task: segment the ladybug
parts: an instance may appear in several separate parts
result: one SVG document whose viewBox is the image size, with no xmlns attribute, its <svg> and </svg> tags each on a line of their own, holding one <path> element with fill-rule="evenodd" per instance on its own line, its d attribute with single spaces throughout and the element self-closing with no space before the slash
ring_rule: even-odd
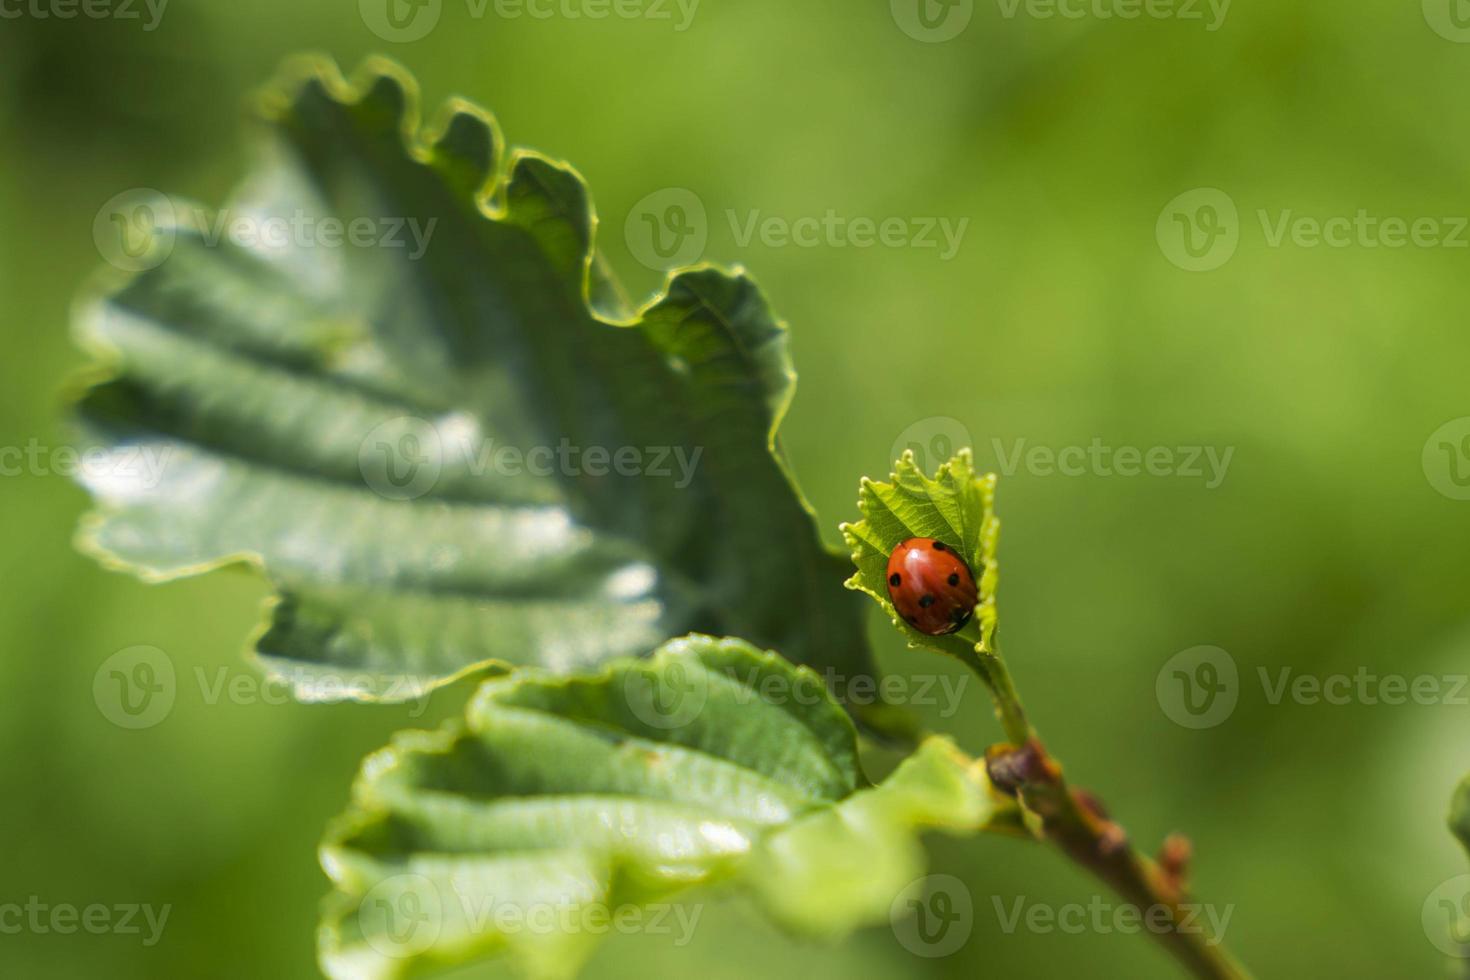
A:
<svg viewBox="0 0 1470 980">
<path fill-rule="evenodd" d="M 978 601 L 978 591 L 974 577 L 965 561 L 944 543 L 935 539 L 915 537 L 905 540 L 892 552 L 887 565 L 888 592 L 895 609 L 910 626 L 927 635 L 943 635 L 956 632 L 968 622 Z"/>
</svg>

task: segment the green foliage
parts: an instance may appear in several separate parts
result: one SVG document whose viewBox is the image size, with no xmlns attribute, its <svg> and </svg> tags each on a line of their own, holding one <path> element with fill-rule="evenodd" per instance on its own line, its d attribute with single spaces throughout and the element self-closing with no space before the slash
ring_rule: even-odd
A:
<svg viewBox="0 0 1470 980">
<path fill-rule="evenodd" d="M 260 566 L 279 595 L 254 646 L 268 669 L 292 682 L 299 698 L 399 699 L 487 664 L 534 664 L 563 672 L 650 648 L 688 630 L 741 635 L 814 666 L 857 676 L 871 671 L 858 602 L 840 589 L 842 560 L 825 549 L 783 463 L 775 435 L 794 391 L 786 331 L 747 276 L 703 267 L 672 276 L 663 294 L 631 314 L 593 247 L 594 216 L 584 183 L 570 167 L 526 151 L 504 156 L 494 122 L 476 107 L 453 100 L 421 134 L 413 85 L 396 67 L 376 61 L 350 86 L 329 63 L 308 62 L 260 100 L 271 137 L 262 167 L 226 211 L 178 223 L 164 261 L 82 307 L 78 328 L 110 375 L 84 395 L 75 414 L 87 436 L 116 459 L 144 447 L 166 462 L 156 482 L 120 478 L 106 463 L 82 474 L 100 509 L 85 525 L 84 545 L 104 560 L 156 581 L 243 561 Z M 399 229 L 404 243 L 252 250 L 210 237 L 214 222 L 299 216 Z M 544 465 L 558 446 L 642 453 L 636 473 L 576 462 Z M 522 465 L 494 463 L 501 449 L 513 449 Z M 402 228 L 422 233 L 421 255 Z"/>
<path fill-rule="evenodd" d="M 832 938 L 882 918 L 923 866 L 916 832 L 929 826 L 960 832 L 980 830 L 992 808 L 984 766 L 960 754 L 947 739 L 929 739 L 879 786 L 870 786 L 859 769 L 855 728 L 815 674 L 740 641 L 693 636 L 669 642 L 649 660 L 616 659 L 594 674 L 556 678 L 522 674 L 485 683 L 462 719 L 438 731 L 406 733 L 364 763 L 351 810 L 330 829 L 322 847 L 323 863 L 337 886 L 320 935 L 323 967 L 334 978 L 396 977 L 482 955 L 504 953 L 534 976 L 561 976 L 573 973 L 596 940 L 594 924 L 697 884 L 736 882 L 780 924 L 798 933 Z M 537 915 L 556 921 L 556 929 L 533 928 Z"/>
<path fill-rule="evenodd" d="M 54 422 L 58 375 L 79 361 L 57 319 L 94 255 L 86 228 L 97 206 L 124 187 L 215 188 L 238 170 L 236 107 L 263 67 L 303 40 L 347 60 L 379 48 L 415 67 L 427 93 L 464 92 L 493 104 L 512 137 L 570 155 L 592 182 L 600 215 L 597 242 L 643 290 L 657 283 L 625 253 L 621 219 L 648 192 L 673 183 L 694 189 L 710 210 L 709 255 L 749 265 L 792 329 L 802 386 L 782 433 L 819 510 L 836 518 L 897 434 L 925 416 L 949 415 L 970 427 L 982 469 L 1017 442 L 1056 449 L 1097 436 L 1110 445 L 1236 446 L 1228 477 L 1213 491 L 1190 478 L 1037 475 L 1022 458 L 1002 488 L 1007 556 L 1005 645 L 1026 681 L 1067 678 L 1068 689 L 1031 695 L 1048 739 L 1079 777 L 1115 792 L 1154 774 L 1169 787 L 1112 801 L 1138 830 L 1180 826 L 1201 841 L 1203 898 L 1236 905 L 1231 932 L 1263 976 L 1441 977 L 1444 957 L 1406 917 L 1437 881 L 1460 870 L 1439 831 L 1452 785 L 1439 763 L 1464 751 L 1464 709 L 1357 704 L 1329 709 L 1243 695 L 1229 721 L 1203 734 L 1176 730 L 1145 690 L 1170 654 L 1198 643 L 1218 644 L 1241 660 L 1323 677 L 1363 665 L 1408 676 L 1462 673 L 1470 655 L 1462 556 L 1470 547 L 1469 505 L 1428 488 L 1417 451 L 1444 421 L 1465 416 L 1470 333 L 1458 325 L 1470 298 L 1464 248 L 1272 247 L 1255 216 L 1326 219 L 1362 208 L 1408 217 L 1462 214 L 1466 188 L 1457 148 L 1470 49 L 1427 29 L 1414 4 L 1237 3 L 1219 32 L 1180 21 L 1004 18 L 984 9 L 948 44 L 916 43 L 877 5 L 705 2 L 688 32 L 642 21 L 469 17 L 454 3 L 424 40 L 394 45 L 366 30 L 357 4 L 203 1 L 170 4 L 158 31 L 112 16 L 3 20 L 0 275 L 6 310 L 0 445 L 71 447 Z M 8 893 L 72 900 L 181 900 L 160 944 L 29 933 L 3 939 L 4 974 L 20 977 L 302 977 L 302 942 L 292 911 L 310 907 L 322 882 L 300 870 L 344 774 L 307 764 L 302 754 L 341 758 L 385 740 L 386 714 L 208 703 L 181 683 L 178 709 L 149 735 L 102 723 L 86 689 L 92 669 L 119 647 L 154 642 L 174 657 L 182 679 L 230 666 L 260 587 L 252 574 L 213 574 L 155 590 L 87 567 L 63 549 L 81 503 L 53 466 L 4 477 L 8 534 L 0 728 L 7 766 Z M 603 980 L 678 970 L 702 978 L 755 975 L 908 980 L 927 970 L 955 977 L 1177 979 L 1177 967 L 1139 937 L 977 936 L 940 965 L 926 966 L 875 936 L 834 951 L 749 938 L 742 916 L 709 910 L 694 948 L 670 952 L 658 937 L 621 942 L 596 973 Z M 971 217 L 963 245 L 949 262 L 929 248 L 799 247 L 731 234 L 726 208 L 794 219 L 803 215 Z M 1167 201 L 1201 183 L 1227 190 L 1241 210 L 1239 251 L 1214 273 L 1186 273 L 1162 256 L 1152 225 Z M 1027 847 L 947 847 L 948 871 L 968 881 L 1068 890 L 1076 880 Z M 1270 849 L 1220 793 L 1265 786 L 1273 814 L 1343 814 L 1343 818 L 1271 820 Z M 992 725 L 980 710 L 951 719 L 966 745 L 985 745 Z M 1129 712 L 1104 737 L 1082 698 Z M 1352 882 L 1331 873 L 1353 854 Z"/>
<path fill-rule="evenodd" d="M 978 632 L 977 652 L 991 652 L 996 619 L 995 594 L 998 579 L 997 550 L 999 522 L 994 513 L 995 475 L 976 475 L 970 449 L 965 449 L 939 466 L 933 479 L 923 474 L 909 450 L 898 461 L 888 484 L 864 478 L 860 486 L 859 507 L 864 519 L 841 527 L 857 570 L 846 583 L 847 587 L 866 593 L 880 604 L 897 628 L 908 636 L 912 647 L 948 647 L 959 641 L 949 638 L 928 636 L 912 628 L 896 613 L 887 593 L 887 564 L 890 554 L 904 539 L 929 536 L 944 542 L 962 556 L 975 574 L 980 594 L 972 625 L 965 632 Z"/>
</svg>

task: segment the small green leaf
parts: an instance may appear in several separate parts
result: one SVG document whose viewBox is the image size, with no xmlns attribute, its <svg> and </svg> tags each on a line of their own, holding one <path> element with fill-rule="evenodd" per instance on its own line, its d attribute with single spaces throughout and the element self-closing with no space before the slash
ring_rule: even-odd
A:
<svg viewBox="0 0 1470 980">
<path fill-rule="evenodd" d="M 864 519 L 841 527 L 857 570 L 846 583 L 847 587 L 867 593 L 882 606 L 897 628 L 909 637 L 911 646 L 947 648 L 957 641 L 953 638 L 928 636 L 912 628 L 897 614 L 888 595 L 887 562 L 895 547 L 911 537 L 931 537 L 943 542 L 963 557 L 976 577 L 979 595 L 972 626 L 980 638 L 973 648 L 980 653 L 992 653 L 996 616 L 995 595 L 998 578 L 997 549 L 999 522 L 994 513 L 995 474 L 976 475 L 970 450 L 964 449 L 939 467 L 933 479 L 923 474 L 908 450 L 897 462 L 889 483 L 862 480 L 858 505 Z"/>
<path fill-rule="evenodd" d="M 85 393 L 75 415 L 99 453 L 80 476 L 100 506 L 85 523 L 82 544 L 105 561 L 156 582 L 245 560 L 261 568 L 279 595 L 254 646 L 265 666 L 304 698 L 402 699 L 488 665 L 534 664 L 562 672 L 650 649 L 690 630 L 739 634 L 846 677 L 872 675 L 859 601 L 841 590 L 844 562 L 825 548 L 785 466 L 775 434 L 794 392 L 786 330 L 747 275 L 703 267 L 679 272 L 645 308 L 630 314 L 592 244 L 596 222 L 584 182 L 569 166 L 526 151 L 504 156 L 494 120 L 473 105 L 454 99 L 421 131 L 413 83 L 396 66 L 375 60 L 349 85 L 329 62 L 307 61 L 260 100 L 269 135 L 263 164 L 233 203 L 219 213 L 168 200 L 174 224 L 151 226 L 164 260 L 80 307 L 77 330 L 109 375 Z"/>
<path fill-rule="evenodd" d="M 869 786 L 859 770 L 855 729 L 816 674 L 742 642 L 693 636 L 667 643 L 650 660 L 615 660 L 595 674 L 556 678 L 525 674 L 486 682 L 461 721 L 432 733 L 406 733 L 365 763 L 350 810 L 327 832 L 321 858 L 338 891 L 328 905 L 320 937 L 323 968 L 332 977 L 372 980 L 410 975 L 423 968 L 503 953 L 537 977 L 574 973 L 596 940 L 588 924 L 667 898 L 690 886 L 725 881 L 742 885 L 779 924 L 803 934 L 832 937 L 881 918 L 923 866 L 916 832 L 929 827 L 959 832 L 979 830 L 993 811 L 985 768 L 940 738 L 930 739 L 880 786 Z M 537 916 L 558 926 L 545 930 L 528 925 Z"/>
</svg>

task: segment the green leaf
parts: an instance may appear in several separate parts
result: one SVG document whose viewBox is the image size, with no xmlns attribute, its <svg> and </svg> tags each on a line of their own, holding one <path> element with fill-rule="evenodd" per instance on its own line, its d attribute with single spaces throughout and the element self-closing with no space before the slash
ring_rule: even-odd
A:
<svg viewBox="0 0 1470 980">
<path fill-rule="evenodd" d="M 1448 822 L 1451 831 L 1466 850 L 1470 853 L 1470 775 L 1467 775 L 1457 786 L 1452 800 Z"/>
<path fill-rule="evenodd" d="M 775 434 L 794 392 L 786 330 L 746 274 L 701 267 L 674 274 L 662 295 L 630 314 L 593 248 L 594 215 L 583 181 L 569 166 L 523 150 L 503 159 L 495 123 L 476 107 L 455 99 L 421 132 L 412 82 L 394 66 L 375 60 L 349 85 L 328 62 L 309 61 L 260 100 L 268 135 L 263 164 L 232 204 L 216 214 L 172 199 L 173 224 L 153 229 L 163 261 L 81 305 L 77 329 L 109 375 L 82 396 L 75 417 L 100 452 L 81 475 L 100 507 L 84 524 L 82 544 L 106 562 L 156 582 L 243 561 L 260 567 L 279 595 L 254 646 L 265 665 L 304 698 L 402 699 L 486 665 L 533 664 L 563 672 L 653 647 L 690 630 L 739 634 L 846 677 L 872 674 L 859 602 L 841 590 L 842 559 L 826 550 L 784 464 Z M 136 462 L 160 461 L 156 475 Z"/>
<path fill-rule="evenodd" d="M 846 583 L 847 587 L 867 594 L 876 600 L 914 647 L 950 647 L 961 642 L 984 654 L 992 653 L 996 620 L 995 593 L 998 579 L 997 548 L 999 521 L 994 514 L 995 474 L 976 475 L 970 450 L 964 449 L 939 467 L 933 479 L 923 474 L 909 450 L 896 462 L 889 484 L 863 479 L 858 504 L 864 519 L 841 527 L 857 570 Z M 887 562 L 894 548 L 911 537 L 931 537 L 943 542 L 963 557 L 976 577 L 980 597 L 971 626 L 954 637 L 936 637 L 923 634 L 903 621 L 894 608 L 887 592 Z M 973 631 L 979 640 L 972 643 L 958 639 Z"/>
<path fill-rule="evenodd" d="M 880 786 L 857 793 L 833 807 L 808 816 L 771 835 L 754 853 L 745 878 L 773 917 L 795 931 L 828 939 L 840 938 L 857 924 L 872 921 L 889 911 L 894 900 L 924 868 L 924 854 L 913 828 L 934 827 L 958 833 L 973 831 L 992 821 L 984 766 L 964 756 L 944 737 L 929 737 Z"/>
<path fill-rule="evenodd" d="M 924 865 L 916 834 L 922 827 L 974 832 L 991 816 L 992 798 L 983 765 L 962 755 L 947 739 L 929 739 L 879 786 L 869 786 L 859 770 L 855 729 L 816 674 L 740 641 L 693 636 L 669 642 L 649 660 L 614 660 L 596 674 L 562 677 L 526 674 L 486 682 L 460 721 L 432 733 L 406 733 L 364 764 L 349 812 L 330 828 L 322 848 L 323 863 L 338 890 L 327 906 L 320 938 L 322 966 L 331 977 L 390 978 L 491 954 L 505 954 L 535 976 L 572 974 L 596 942 L 596 924 L 700 884 L 739 883 L 779 924 L 799 933 L 831 938 L 883 917 Z M 556 928 L 533 928 L 536 917 Z"/>
</svg>

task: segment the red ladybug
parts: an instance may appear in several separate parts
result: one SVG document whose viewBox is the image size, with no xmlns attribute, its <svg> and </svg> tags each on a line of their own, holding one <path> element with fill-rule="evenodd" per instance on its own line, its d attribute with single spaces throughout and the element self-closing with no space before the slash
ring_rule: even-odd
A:
<svg viewBox="0 0 1470 980">
<path fill-rule="evenodd" d="M 964 560 L 942 542 L 931 538 L 910 538 L 894 549 L 887 565 L 888 596 L 901 617 L 915 629 L 928 635 L 942 635 L 956 632 L 968 622 L 978 601 L 978 591 L 974 577 Z"/>
</svg>

